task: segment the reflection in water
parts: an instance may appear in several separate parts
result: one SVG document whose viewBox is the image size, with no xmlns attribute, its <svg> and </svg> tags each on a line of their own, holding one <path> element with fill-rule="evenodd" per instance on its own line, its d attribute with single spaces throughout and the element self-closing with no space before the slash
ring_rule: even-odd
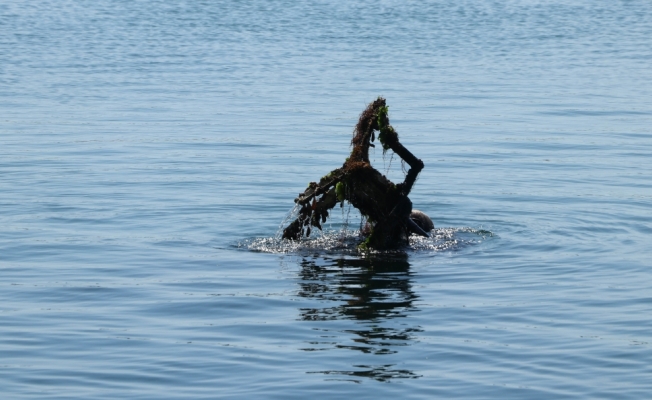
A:
<svg viewBox="0 0 652 400">
<path fill-rule="evenodd" d="M 417 311 L 413 303 L 418 297 L 412 290 L 410 266 L 405 254 L 385 254 L 366 258 L 335 258 L 323 257 L 301 260 L 300 289 L 298 295 L 302 297 L 317 300 L 315 307 L 299 309 L 301 318 L 306 321 L 327 321 L 338 320 L 353 321 L 352 329 L 331 329 L 329 324 L 327 328 L 314 328 L 324 334 L 320 337 L 324 341 L 312 342 L 306 351 L 341 349 L 358 351 L 368 355 L 387 355 L 397 353 L 400 347 L 410 345 L 414 338 L 414 333 L 422 331 L 417 327 L 409 327 L 406 317 L 411 312 Z M 355 371 L 317 371 L 329 375 L 346 375 L 352 377 L 367 377 L 382 381 L 397 378 L 419 378 L 409 370 L 391 368 L 395 365 L 386 361 L 380 365 L 354 364 Z"/>
<path fill-rule="evenodd" d="M 369 378 L 381 381 L 390 381 L 391 379 L 404 378 L 402 379 L 409 378 L 416 379 L 420 377 L 420 375 L 418 375 L 409 370 L 399 369 L 392 369 L 393 364 L 387 365 L 378 365 L 374 366 L 366 365 L 353 365 L 354 367 L 362 369 L 355 371 L 326 371 L 310 372 L 313 373 L 322 373 L 328 375 L 345 375 L 351 377 Z M 358 383 L 360 380 L 353 379 L 349 379 Z"/>
</svg>

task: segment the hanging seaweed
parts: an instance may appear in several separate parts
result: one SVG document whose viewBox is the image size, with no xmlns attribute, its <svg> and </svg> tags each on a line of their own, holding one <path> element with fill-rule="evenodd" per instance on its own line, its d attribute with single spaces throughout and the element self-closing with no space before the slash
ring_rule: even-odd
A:
<svg viewBox="0 0 652 400">
<path fill-rule="evenodd" d="M 407 244 L 410 233 L 428 236 L 427 231 L 433 228 L 431 220 L 424 213 L 416 212 L 412 215 L 412 204 L 408 196 L 424 164 L 401 144 L 397 132 L 390 124 L 388 114 L 388 107 L 384 98 L 379 97 L 363 111 L 354 130 L 351 153 L 342 166 L 321 178 L 319 182 L 311 182 L 306 190 L 293 201 L 301 207 L 297 218 L 284 229 L 282 238 L 296 240 L 304 236 L 310 236 L 310 226 L 320 229 L 329 216 L 329 211 L 339 203 L 347 201 L 359 210 L 368 222 L 367 236 L 359 246 L 360 248 L 381 250 L 399 247 Z M 390 149 L 410 166 L 403 183 L 395 184 L 370 165 L 369 150 L 376 138 L 376 131 L 384 153 Z"/>
</svg>

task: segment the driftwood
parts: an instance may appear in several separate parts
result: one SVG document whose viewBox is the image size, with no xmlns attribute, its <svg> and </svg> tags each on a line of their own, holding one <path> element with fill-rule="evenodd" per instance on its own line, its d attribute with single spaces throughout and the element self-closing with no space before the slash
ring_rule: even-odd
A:
<svg viewBox="0 0 652 400">
<path fill-rule="evenodd" d="M 342 166 L 326 175 L 318 182 L 311 182 L 306 190 L 294 200 L 301 207 L 297 218 L 284 229 L 282 238 L 296 240 L 309 235 L 313 226 L 321 230 L 329 215 L 329 211 L 336 205 L 346 200 L 359 210 L 366 219 L 368 226 L 368 235 L 360 245 L 361 249 L 374 249 L 379 250 L 399 247 L 407 244 L 410 233 L 416 233 L 425 236 L 429 235 L 411 219 L 412 204 L 408 196 L 417 177 L 424 166 L 423 162 L 417 158 L 399 142 L 398 134 L 389 123 L 388 110 L 385 99 L 379 97 L 367 107 L 360 117 L 354 131 L 354 136 L 351 142 L 353 150 Z M 384 152 L 390 149 L 410 166 L 403 183 L 395 184 L 370 165 L 369 156 L 369 147 L 376 147 L 372 143 L 376 138 L 376 131 Z"/>
</svg>

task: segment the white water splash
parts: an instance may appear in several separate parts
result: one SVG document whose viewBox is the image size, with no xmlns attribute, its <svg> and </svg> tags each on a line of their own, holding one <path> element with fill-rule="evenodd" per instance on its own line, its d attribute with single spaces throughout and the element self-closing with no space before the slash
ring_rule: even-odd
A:
<svg viewBox="0 0 652 400">
<path fill-rule="evenodd" d="M 359 253 L 357 246 L 363 239 L 359 230 L 340 229 L 324 231 L 312 238 L 304 238 L 297 241 L 282 239 L 278 233 L 273 237 L 246 239 L 238 243 L 237 247 L 257 252 L 278 253 L 298 253 L 307 251 L 353 253 Z M 469 228 L 435 228 L 428 238 L 414 235 L 410 237 L 408 246 L 398 251 L 410 250 L 415 251 L 432 251 L 439 252 L 449 250 L 453 250 L 470 245 L 477 244 L 492 236 L 493 232 Z"/>
</svg>

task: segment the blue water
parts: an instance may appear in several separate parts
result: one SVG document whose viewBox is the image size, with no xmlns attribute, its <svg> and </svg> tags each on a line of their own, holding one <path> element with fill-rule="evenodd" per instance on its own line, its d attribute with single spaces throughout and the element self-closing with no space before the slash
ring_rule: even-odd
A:
<svg viewBox="0 0 652 400">
<path fill-rule="evenodd" d="M 648 1 L 313 1 L 94 1 L 0 0 L 0 385 L 3 399 L 347 398 L 464 399 L 644 399 L 652 392 L 652 53 L 652 4 Z M 434 239 L 416 240 L 403 252 L 363 256 L 353 249 L 360 218 L 349 208 L 336 209 L 323 237 L 297 246 L 273 240 L 297 193 L 344 162 L 358 114 L 380 94 L 388 99 L 391 120 L 405 146 L 426 164 L 410 196 L 415 206 L 432 217 L 437 228 Z M 404 179 L 400 161 L 376 149 L 371 161 L 396 182 Z"/>
</svg>

